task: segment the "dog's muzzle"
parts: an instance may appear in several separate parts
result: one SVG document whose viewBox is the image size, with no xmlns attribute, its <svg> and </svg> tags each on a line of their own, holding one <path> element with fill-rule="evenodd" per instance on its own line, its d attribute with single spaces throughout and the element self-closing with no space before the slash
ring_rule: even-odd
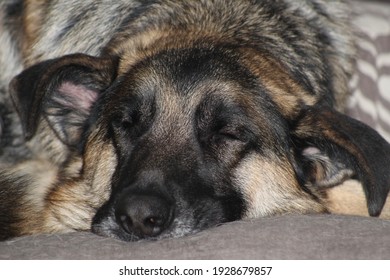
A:
<svg viewBox="0 0 390 280">
<path fill-rule="evenodd" d="M 224 222 L 236 220 L 240 217 L 243 208 L 240 196 L 236 193 L 216 193 L 214 188 L 194 175 L 190 176 L 183 171 L 179 171 L 174 174 L 157 170 L 138 171 L 130 173 L 134 176 L 121 176 L 118 185 L 114 186 L 110 199 L 98 211 L 92 221 L 92 231 L 98 235 L 114 237 L 125 241 L 156 240 L 167 238 L 185 236 Z"/>
</svg>

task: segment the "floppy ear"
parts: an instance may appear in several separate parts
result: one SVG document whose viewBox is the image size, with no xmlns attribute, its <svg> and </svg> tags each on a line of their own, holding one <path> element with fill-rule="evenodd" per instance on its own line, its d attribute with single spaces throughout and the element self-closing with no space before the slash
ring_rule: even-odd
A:
<svg viewBox="0 0 390 280">
<path fill-rule="evenodd" d="M 40 117 L 44 116 L 61 141 L 67 145 L 74 146 L 78 144 L 86 121 L 89 115 L 92 106 L 100 93 L 104 91 L 112 82 L 115 78 L 116 74 L 116 60 L 111 58 L 94 57 L 83 54 L 74 54 L 59 58 L 45 61 L 35 65 L 25 70 L 11 81 L 10 90 L 12 99 L 20 117 L 26 138 L 29 139 L 35 134 Z"/>
<path fill-rule="evenodd" d="M 376 131 L 364 124 L 358 121 L 329 108 L 311 108 L 301 116 L 303 117 L 298 121 L 294 134 L 295 144 L 299 149 L 301 160 L 301 168 L 306 185 L 313 187 L 331 187 L 341 183 L 345 180 L 353 177 L 361 181 L 366 197 L 369 214 L 372 216 L 379 216 L 384 205 L 390 188 L 390 144 L 385 141 Z"/>
</svg>

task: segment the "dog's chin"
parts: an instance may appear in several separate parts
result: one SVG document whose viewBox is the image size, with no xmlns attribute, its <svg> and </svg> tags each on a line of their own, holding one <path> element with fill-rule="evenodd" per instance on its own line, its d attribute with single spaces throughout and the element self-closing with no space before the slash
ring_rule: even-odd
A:
<svg viewBox="0 0 390 280">
<path fill-rule="evenodd" d="M 170 227 L 166 229 L 157 236 L 139 236 L 123 229 L 117 222 L 114 215 L 109 215 L 104 217 L 98 222 L 92 223 L 92 232 L 98 235 L 106 237 L 114 238 L 129 242 L 133 242 L 143 240 L 157 240 L 169 238 L 177 238 L 185 236 L 196 233 L 206 228 L 212 226 L 207 223 L 196 223 L 192 217 L 185 217 L 175 218 L 172 223 Z"/>
<path fill-rule="evenodd" d="M 120 227 L 112 217 L 108 217 L 101 222 L 102 223 L 92 225 L 92 232 L 100 236 L 108 237 L 122 240 L 128 242 L 134 242 L 143 240 L 152 241 L 164 239 L 169 238 L 177 238 L 182 237 L 196 233 L 202 230 L 202 229 L 194 227 L 190 225 L 182 224 L 178 221 L 174 221 L 177 225 L 172 226 L 172 228 L 167 229 L 160 234 L 156 236 L 151 236 L 141 237 L 131 233 L 126 232 L 125 230 Z"/>
</svg>

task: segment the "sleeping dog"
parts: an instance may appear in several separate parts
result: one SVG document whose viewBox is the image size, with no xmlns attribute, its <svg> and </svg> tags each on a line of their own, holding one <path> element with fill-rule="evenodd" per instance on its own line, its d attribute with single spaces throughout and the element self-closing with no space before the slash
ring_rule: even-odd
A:
<svg viewBox="0 0 390 280">
<path fill-rule="evenodd" d="M 389 217 L 390 213 L 383 210 L 390 187 L 390 145 L 368 126 L 343 114 L 342 109 L 348 94 L 348 80 L 353 68 L 354 47 L 345 5 L 339 1 L 307 0 L 199 0 L 169 1 L 15 0 L 0 4 L 0 44 L 10 50 L 1 57 L 4 78 L 16 75 L 2 98 L 11 100 L 19 117 L 25 154 L 11 163 L 3 161 L 0 173 L 0 239 L 45 232 L 63 232 L 86 230 L 127 241 L 183 236 L 224 222 L 288 213 L 342 213 Z M 360 181 L 351 187 L 349 178 Z"/>
</svg>

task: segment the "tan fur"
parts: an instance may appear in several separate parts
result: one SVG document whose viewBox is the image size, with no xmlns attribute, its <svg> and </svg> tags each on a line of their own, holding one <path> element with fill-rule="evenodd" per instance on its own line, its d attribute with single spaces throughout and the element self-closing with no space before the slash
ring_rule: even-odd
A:
<svg viewBox="0 0 390 280">
<path fill-rule="evenodd" d="M 290 165 L 287 160 L 284 162 L 279 162 L 271 158 L 264 158 L 256 154 L 252 154 L 243 160 L 235 171 L 234 177 L 243 194 L 246 201 L 248 201 L 247 211 L 244 217 L 249 218 L 286 213 L 306 213 L 325 212 L 326 208 L 319 202 L 314 201 L 311 197 L 300 188 Z"/>
<path fill-rule="evenodd" d="M 357 215 L 362 216 L 369 216 L 367 208 L 367 204 L 366 199 L 361 183 L 355 180 L 348 180 L 342 184 L 326 191 L 327 195 L 327 206 L 330 212 L 337 214 Z M 380 218 L 386 219 L 390 219 L 390 198 L 388 197 L 385 205 L 381 213 Z"/>
<path fill-rule="evenodd" d="M 111 178 L 116 166 L 116 156 L 111 144 L 106 144 L 96 139 L 101 137 L 98 135 L 92 135 L 90 142 L 94 147 L 89 149 L 87 143 L 87 151 L 83 169 L 78 178 L 74 178 L 54 188 L 47 198 L 48 211 L 46 211 L 46 227 L 52 228 L 52 231 L 62 231 L 64 227 L 71 230 L 89 230 L 92 219 L 96 211 L 108 198 L 110 194 Z"/>
<path fill-rule="evenodd" d="M 90 229 L 92 219 L 96 211 L 109 196 L 110 192 L 111 178 L 116 165 L 116 157 L 111 144 L 107 145 L 99 140 L 100 136 L 95 134 L 91 136 L 90 147 L 87 151 L 83 170 L 77 170 L 79 166 L 77 162 L 70 164 L 75 170 L 65 169 L 68 173 L 66 178 L 61 178 L 61 173 L 48 162 L 44 161 L 37 162 L 28 161 L 23 164 L 13 172 L 27 174 L 34 177 L 34 184 L 31 184 L 23 203 L 25 211 L 20 211 L 22 222 L 18 227 L 21 235 L 30 234 L 34 234 L 42 232 L 66 232 Z M 35 175 L 40 173 L 40 177 Z"/>
<path fill-rule="evenodd" d="M 294 118 L 299 114 L 303 104 L 310 106 L 314 105 L 317 101 L 316 97 L 311 95 L 307 92 L 295 81 L 291 77 L 281 66 L 281 65 L 271 58 L 261 53 L 242 47 L 241 52 L 243 59 L 243 63 L 250 69 L 253 74 L 255 74 L 270 92 L 273 100 L 276 103 L 284 117 L 288 118 Z"/>
<path fill-rule="evenodd" d="M 23 32 L 24 36 L 22 46 L 24 58 L 28 57 L 32 50 L 32 48 L 35 43 L 37 38 L 38 38 L 41 31 L 41 27 L 43 24 L 45 14 L 47 5 L 48 5 L 49 1 L 45 0 L 27 0 L 23 2 L 25 11 L 23 14 Z"/>
</svg>

